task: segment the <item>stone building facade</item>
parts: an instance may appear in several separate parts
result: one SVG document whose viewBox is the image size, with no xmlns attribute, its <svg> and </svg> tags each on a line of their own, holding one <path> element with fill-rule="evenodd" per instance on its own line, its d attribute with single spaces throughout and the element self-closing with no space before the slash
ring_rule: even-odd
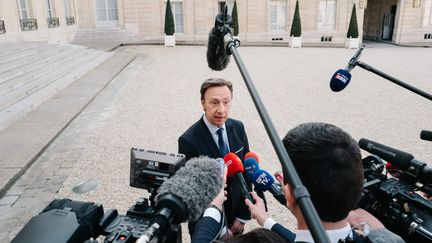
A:
<svg viewBox="0 0 432 243">
<path fill-rule="evenodd" d="M 163 41 L 164 19 L 166 0 L 1 0 L 0 5 L 0 42 L 13 41 L 62 41 L 69 42 L 79 37 L 81 41 L 101 41 L 96 35 L 112 35 L 111 41 L 127 42 L 146 41 Z M 360 37 L 391 42 L 397 44 L 420 45 L 432 45 L 432 0 L 299 0 L 303 45 L 318 46 L 343 46 L 353 6 L 355 4 Z M 237 0 L 240 36 L 243 43 L 260 43 L 264 44 L 289 43 L 289 36 L 296 0 Z M 176 42 L 193 43 L 206 43 L 209 30 L 214 26 L 214 18 L 226 2 L 231 10 L 235 0 L 171 0 L 176 28 Z"/>
</svg>

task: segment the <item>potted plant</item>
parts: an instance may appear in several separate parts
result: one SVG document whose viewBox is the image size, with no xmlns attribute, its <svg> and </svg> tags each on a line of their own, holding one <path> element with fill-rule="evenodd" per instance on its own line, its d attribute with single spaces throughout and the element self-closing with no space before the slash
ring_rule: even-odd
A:
<svg viewBox="0 0 432 243">
<path fill-rule="evenodd" d="M 174 36 L 175 31 L 174 20 L 171 8 L 170 0 L 167 0 L 166 6 L 165 19 L 164 34 L 165 32 L 165 46 L 175 46 L 175 34 Z"/>
<path fill-rule="evenodd" d="M 299 9 L 299 4 L 298 0 L 297 0 L 293 19 L 290 33 L 291 39 L 291 47 L 297 47 L 301 48 L 302 39 L 301 34 L 302 30 L 301 29 L 301 23 Z"/>
<path fill-rule="evenodd" d="M 232 26 L 234 30 L 234 31 L 233 35 L 237 38 L 238 38 L 239 30 L 238 22 L 238 18 L 237 5 L 235 0 L 234 3 L 234 4 L 232 12 L 232 17 L 233 19 Z"/>
<path fill-rule="evenodd" d="M 357 20 L 356 13 L 356 7 L 354 3 L 348 29 L 346 37 L 347 37 L 345 44 L 345 47 L 350 49 L 353 48 L 357 49 L 359 46 L 359 40 L 358 35 L 359 37 Z"/>
</svg>

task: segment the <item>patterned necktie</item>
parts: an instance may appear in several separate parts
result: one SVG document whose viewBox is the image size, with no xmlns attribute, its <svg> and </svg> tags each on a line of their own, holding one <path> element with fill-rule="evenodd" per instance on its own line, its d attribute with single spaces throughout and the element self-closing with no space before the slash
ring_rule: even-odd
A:
<svg viewBox="0 0 432 243">
<path fill-rule="evenodd" d="M 218 140 L 218 145 L 220 154 L 222 157 L 224 156 L 229 152 L 227 146 L 224 141 L 223 138 L 223 128 L 219 128 L 221 129 L 217 130 Z"/>
</svg>

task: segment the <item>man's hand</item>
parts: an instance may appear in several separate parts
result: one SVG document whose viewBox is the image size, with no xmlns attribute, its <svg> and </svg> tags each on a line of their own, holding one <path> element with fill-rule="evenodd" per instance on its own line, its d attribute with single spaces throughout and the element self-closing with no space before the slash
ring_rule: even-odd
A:
<svg viewBox="0 0 432 243">
<path fill-rule="evenodd" d="M 244 230 L 244 223 L 240 222 L 239 220 L 235 219 L 232 226 L 231 226 L 230 230 L 233 235 L 242 234 Z"/>
<path fill-rule="evenodd" d="M 213 200 L 211 203 L 213 205 L 214 205 L 219 208 L 220 211 L 222 211 L 223 202 L 227 200 L 227 191 L 225 190 L 227 186 L 226 182 L 227 178 L 227 169 L 225 165 L 223 165 L 224 171 L 224 175 L 223 182 L 224 180 L 224 185 L 218 194 Z"/>
<path fill-rule="evenodd" d="M 245 203 L 248 207 L 250 212 L 251 212 L 251 216 L 252 218 L 257 220 L 258 224 L 261 226 L 263 226 L 268 217 L 265 207 L 265 205 L 262 199 L 255 194 L 257 193 L 251 192 L 256 203 L 254 205 L 249 199 L 245 199 Z"/>
<path fill-rule="evenodd" d="M 353 210 L 350 212 L 347 218 L 348 221 L 351 226 L 355 226 L 360 224 L 362 223 L 366 223 L 370 226 L 370 230 L 375 230 L 383 228 L 385 228 L 383 224 L 376 218 L 371 214 L 363 209 L 359 208 L 360 209 Z"/>
<path fill-rule="evenodd" d="M 222 206 L 224 202 L 227 198 L 227 191 L 225 189 L 227 186 L 227 184 L 224 184 L 224 186 L 220 191 L 216 197 L 215 197 L 211 203 L 212 204 L 219 208 L 220 211 L 222 211 Z"/>
</svg>

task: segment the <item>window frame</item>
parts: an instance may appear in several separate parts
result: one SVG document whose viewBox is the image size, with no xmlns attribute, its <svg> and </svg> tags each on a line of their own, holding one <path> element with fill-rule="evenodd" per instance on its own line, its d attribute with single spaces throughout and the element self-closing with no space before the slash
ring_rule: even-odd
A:
<svg viewBox="0 0 432 243">
<path fill-rule="evenodd" d="M 268 15 L 269 13 L 268 22 L 268 26 L 269 32 L 283 32 L 287 31 L 287 19 L 288 5 L 286 0 L 269 0 L 268 3 Z M 272 14 L 273 12 L 275 15 L 274 17 Z M 274 18 L 274 21 L 271 20 Z"/>
<path fill-rule="evenodd" d="M 323 31 L 335 31 L 336 29 L 337 15 L 337 0 L 321 0 L 319 1 L 318 14 L 318 19 L 317 26 L 318 30 Z M 330 16 L 329 7 L 331 2 L 334 2 L 334 9 L 333 14 L 334 14 L 332 23 L 330 25 L 329 16 Z M 323 11 L 321 9 L 321 4 L 325 2 L 325 10 Z M 323 18 L 322 16 L 323 12 L 324 13 L 324 14 Z M 324 18 L 323 22 L 320 21 Z"/>
</svg>

